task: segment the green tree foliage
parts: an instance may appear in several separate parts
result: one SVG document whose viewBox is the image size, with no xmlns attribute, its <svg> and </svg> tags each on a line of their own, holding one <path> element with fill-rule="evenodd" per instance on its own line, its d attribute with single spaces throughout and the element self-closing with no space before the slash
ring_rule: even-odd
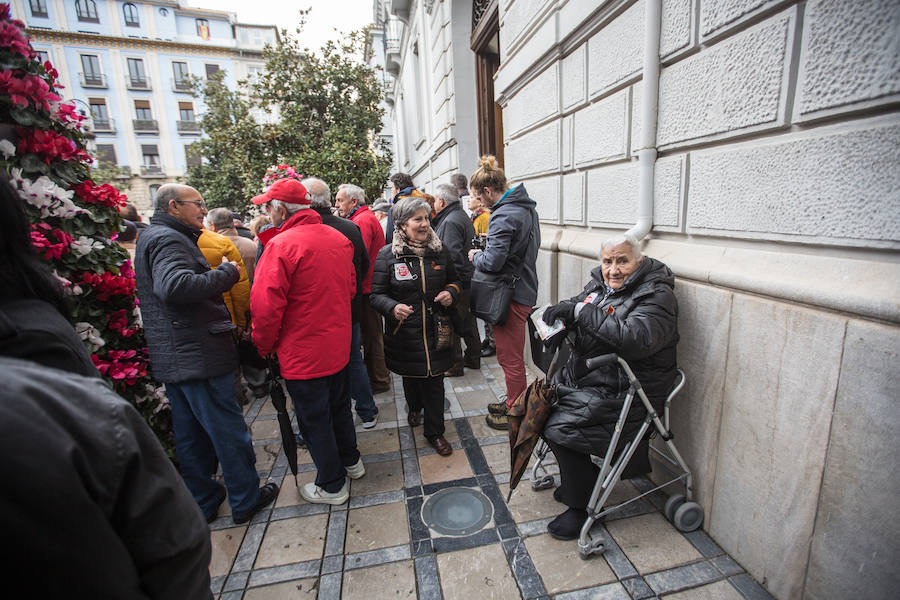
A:
<svg viewBox="0 0 900 600">
<path fill-rule="evenodd" d="M 224 206 L 246 213 L 251 198 L 261 192 L 261 180 L 268 166 L 289 163 L 306 176 L 319 177 L 328 183 L 334 192 L 340 183 L 354 183 L 364 188 L 371 198 L 380 195 L 390 167 L 390 154 L 373 134 L 381 128 L 381 85 L 375 71 L 361 62 L 364 32 L 355 32 L 339 42 L 328 42 L 317 55 L 306 51 L 295 38 L 284 33 L 277 45 L 264 50 L 265 69 L 254 81 L 240 81 L 236 90 L 229 90 L 223 83 L 221 74 L 208 80 L 199 91 L 208 108 L 200 123 L 206 136 L 195 144 L 205 162 L 188 170 L 187 183 L 198 189 L 211 206 Z"/>
</svg>

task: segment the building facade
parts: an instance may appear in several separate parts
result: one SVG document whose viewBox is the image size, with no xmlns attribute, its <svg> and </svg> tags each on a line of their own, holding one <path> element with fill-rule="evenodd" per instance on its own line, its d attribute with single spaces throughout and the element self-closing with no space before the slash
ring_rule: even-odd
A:
<svg viewBox="0 0 900 600">
<path fill-rule="evenodd" d="M 225 83 L 233 88 L 236 81 L 254 76 L 265 67 L 260 55 L 265 44 L 275 44 L 277 27 L 237 23 L 234 13 L 186 7 L 169 0 L 123 2 L 119 0 L 11 0 L 12 15 L 25 22 L 35 50 L 58 70 L 64 100 L 75 100 L 79 109 L 92 118 L 88 126 L 94 134 L 93 151 L 100 162 L 118 166 L 130 184 L 129 199 L 144 213 L 152 212 L 151 201 L 159 186 L 183 176 L 189 164 L 202 159 L 188 147 L 202 135 L 198 119 L 205 107 L 193 94 L 192 77 L 203 78 L 223 70 Z"/>
<path fill-rule="evenodd" d="M 900 460 L 900 134 L 900 3 L 896 0 L 432 0 L 384 0 L 376 4 L 375 19 L 385 22 L 385 69 L 396 77 L 392 91 L 396 170 L 409 172 L 426 191 L 458 170 L 470 175 L 481 152 L 497 154 L 513 184 L 524 183 L 539 207 L 543 245 L 539 256 L 540 304 L 570 297 L 579 291 L 598 261 L 600 242 L 613 234 L 650 227 L 644 252 L 664 261 L 676 272 L 680 312 L 679 362 L 689 378 L 673 417 L 679 444 L 694 471 L 696 496 L 707 512 L 703 528 L 778 599 L 881 598 L 896 595 L 900 579 L 893 565 L 900 553 L 900 525 L 893 511 L 900 483 L 891 466 Z"/>
</svg>

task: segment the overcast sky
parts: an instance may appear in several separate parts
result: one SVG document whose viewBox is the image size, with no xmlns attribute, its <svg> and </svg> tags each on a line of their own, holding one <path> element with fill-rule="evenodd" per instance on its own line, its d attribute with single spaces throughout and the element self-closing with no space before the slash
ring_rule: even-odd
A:
<svg viewBox="0 0 900 600">
<path fill-rule="evenodd" d="M 316 50 L 326 41 L 337 37 L 336 29 L 341 32 L 347 32 L 361 28 L 371 23 L 373 16 L 373 0 L 204 0 L 188 0 L 186 4 L 196 7 L 200 7 L 237 13 L 239 22 L 277 25 L 279 29 L 287 29 L 292 35 L 299 21 L 297 12 L 301 9 L 312 8 L 301 40 L 303 44 L 311 49 Z"/>
</svg>

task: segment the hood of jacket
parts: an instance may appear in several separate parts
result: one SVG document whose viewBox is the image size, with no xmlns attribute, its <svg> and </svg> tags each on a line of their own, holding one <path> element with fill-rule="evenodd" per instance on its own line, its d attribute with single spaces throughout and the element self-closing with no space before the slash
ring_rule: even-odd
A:
<svg viewBox="0 0 900 600">
<path fill-rule="evenodd" d="M 264 246 L 275 237 L 279 234 L 297 225 L 310 224 L 322 224 L 322 217 L 313 209 L 302 209 L 294 213 L 283 223 L 278 227 L 273 227 L 260 231 L 257 237 Z"/>
<path fill-rule="evenodd" d="M 517 204 L 530 209 L 536 209 L 536 202 L 530 198 L 524 184 L 519 184 L 505 193 L 498 202 L 493 205 L 490 210 L 495 212 L 502 206 Z"/>
</svg>

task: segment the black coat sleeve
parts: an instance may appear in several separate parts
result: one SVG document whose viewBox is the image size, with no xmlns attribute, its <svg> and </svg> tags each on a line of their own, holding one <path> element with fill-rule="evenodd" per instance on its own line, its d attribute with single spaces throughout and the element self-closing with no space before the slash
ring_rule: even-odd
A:
<svg viewBox="0 0 900 600">
<path fill-rule="evenodd" d="M 393 299 L 390 295 L 391 280 L 390 277 L 391 266 L 393 257 L 390 246 L 384 246 L 377 256 L 373 273 L 372 284 L 370 296 L 370 302 L 375 309 L 380 313 L 386 316 L 391 316 L 393 309 L 399 302 Z"/>
<path fill-rule="evenodd" d="M 643 359 L 656 353 L 669 344 L 677 333 L 677 301 L 671 288 L 659 284 L 653 289 L 637 293 L 632 299 L 635 305 L 621 318 L 614 312 L 608 315 L 603 307 L 591 304 L 583 306 L 576 319 L 580 332 L 612 348 L 626 360 Z"/>
</svg>

